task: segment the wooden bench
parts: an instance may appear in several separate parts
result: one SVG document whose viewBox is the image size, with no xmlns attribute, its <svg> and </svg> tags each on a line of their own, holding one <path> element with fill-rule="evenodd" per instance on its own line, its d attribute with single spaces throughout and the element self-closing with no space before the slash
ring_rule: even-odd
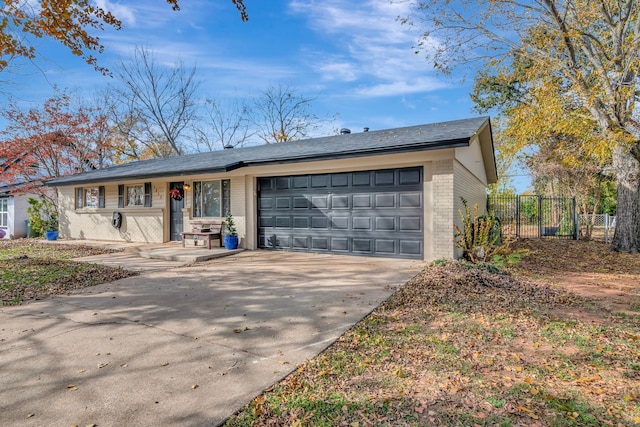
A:
<svg viewBox="0 0 640 427">
<path fill-rule="evenodd" d="M 199 241 L 207 242 L 207 248 L 211 250 L 211 240 L 215 240 L 218 239 L 221 247 L 223 246 L 222 233 L 222 227 L 224 223 L 222 220 L 212 220 L 208 221 L 200 221 L 192 222 L 192 232 L 182 232 L 182 246 L 185 247 L 185 243 L 187 239 L 192 239 L 194 243 L 194 246 L 197 246 Z"/>
</svg>

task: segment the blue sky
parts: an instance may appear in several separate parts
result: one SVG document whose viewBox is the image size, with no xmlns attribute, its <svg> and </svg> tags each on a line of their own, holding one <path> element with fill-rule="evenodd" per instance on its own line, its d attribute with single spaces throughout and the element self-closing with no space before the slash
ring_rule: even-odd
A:
<svg viewBox="0 0 640 427">
<path fill-rule="evenodd" d="M 250 19 L 244 23 L 229 0 L 181 0 L 181 11 L 175 12 L 162 0 L 145 0 L 127 1 L 97 0 L 98 4 L 114 12 L 124 23 L 121 31 L 108 29 L 100 35 L 106 53 L 98 56 L 100 65 L 113 68 L 119 59 L 129 57 L 137 44 L 153 51 L 157 62 L 169 65 L 181 60 L 187 66 L 196 66 L 202 96 L 250 98 L 272 85 L 290 84 L 306 96 L 314 97 L 313 108 L 318 116 L 339 115 L 332 128 L 346 127 L 357 133 L 365 127 L 375 130 L 478 116 L 473 110 L 469 95 L 472 86 L 473 70 L 460 70 L 458 75 L 449 78 L 437 73 L 423 55 L 413 53 L 420 34 L 417 28 L 399 24 L 397 18 L 409 15 L 409 4 L 405 1 L 391 3 L 387 0 L 292 0 L 246 1 Z M 42 39 L 37 43 L 39 72 L 31 65 L 19 68 L 19 74 L 2 76 L 2 80 L 10 80 L 9 92 L 17 94 L 23 106 L 31 102 L 37 105 L 53 94 L 52 84 L 88 95 L 106 85 L 110 80 L 54 42 Z"/>
</svg>

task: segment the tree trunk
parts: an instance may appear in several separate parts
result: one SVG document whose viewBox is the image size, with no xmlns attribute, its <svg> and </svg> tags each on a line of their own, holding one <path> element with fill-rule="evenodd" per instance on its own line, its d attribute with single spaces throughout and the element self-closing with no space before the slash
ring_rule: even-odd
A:
<svg viewBox="0 0 640 427">
<path fill-rule="evenodd" d="M 640 249 L 640 160 L 633 154 L 633 150 L 626 149 L 622 147 L 618 147 L 614 150 L 613 157 L 613 165 L 618 183 L 617 206 L 615 233 L 612 242 L 612 249 L 619 252 L 639 253 Z M 640 143 L 636 141 L 634 149 L 636 153 L 640 151 Z"/>
</svg>

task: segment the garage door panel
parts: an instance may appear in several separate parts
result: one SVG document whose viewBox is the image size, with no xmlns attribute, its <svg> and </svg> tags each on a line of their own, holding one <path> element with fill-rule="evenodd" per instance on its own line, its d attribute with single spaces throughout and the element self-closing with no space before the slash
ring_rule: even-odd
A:
<svg viewBox="0 0 640 427">
<path fill-rule="evenodd" d="M 307 176 L 294 176 L 292 179 L 292 187 L 295 189 L 305 189 L 309 187 L 309 177 Z"/>
<path fill-rule="evenodd" d="M 368 172 L 354 172 L 352 175 L 352 185 L 355 187 L 370 187 L 371 185 L 371 172 L 367 171 Z"/>
<path fill-rule="evenodd" d="M 375 186 L 393 186 L 395 183 L 395 170 L 386 170 L 382 171 L 374 171 L 375 177 Z"/>
<path fill-rule="evenodd" d="M 331 221 L 333 231 L 334 230 L 347 230 L 349 227 L 349 217 L 347 216 L 332 216 Z"/>
<path fill-rule="evenodd" d="M 370 209 L 373 207 L 372 202 L 372 195 L 368 194 L 353 194 L 352 199 L 352 209 Z"/>
<path fill-rule="evenodd" d="M 260 197 L 258 201 L 258 209 L 263 210 L 272 209 L 274 205 L 273 206 L 274 199 L 270 197 Z"/>
<path fill-rule="evenodd" d="M 286 177 L 281 177 L 283 178 L 276 178 L 275 181 L 275 188 L 276 190 L 280 190 L 289 189 L 290 178 Z"/>
<path fill-rule="evenodd" d="M 419 170 L 415 169 L 409 170 L 399 170 L 399 185 L 412 185 L 421 184 L 421 175 Z"/>
<path fill-rule="evenodd" d="M 305 236 L 294 236 L 296 235 L 292 236 L 292 249 L 309 249 L 309 246 L 310 238 Z"/>
<path fill-rule="evenodd" d="M 276 227 L 275 226 L 275 218 L 271 216 L 265 217 L 267 216 L 263 216 L 259 217 L 259 227 L 264 228 Z"/>
<path fill-rule="evenodd" d="M 328 195 L 324 195 L 322 196 L 312 196 L 312 205 L 314 208 L 321 209 L 328 209 L 329 204 L 328 199 Z"/>
<path fill-rule="evenodd" d="M 396 198 L 397 194 L 389 193 L 385 193 L 381 194 L 375 194 L 375 208 L 396 208 Z"/>
<path fill-rule="evenodd" d="M 310 205 L 309 200 L 304 196 L 294 196 L 293 199 L 293 207 L 296 209 L 308 209 Z"/>
<path fill-rule="evenodd" d="M 372 239 L 352 238 L 352 252 L 357 252 L 363 254 L 372 254 Z"/>
<path fill-rule="evenodd" d="M 353 230 L 360 231 L 371 231 L 372 229 L 372 219 L 369 217 L 364 217 L 356 216 L 352 218 L 352 226 Z"/>
<path fill-rule="evenodd" d="M 400 202 L 399 205 L 400 208 L 422 208 L 422 193 L 401 193 L 399 199 Z"/>
<path fill-rule="evenodd" d="M 293 217 L 293 228 L 298 229 L 308 229 L 310 225 L 310 218 L 305 216 L 303 217 L 295 216 L 297 217 Z"/>
<path fill-rule="evenodd" d="M 396 231 L 396 218 L 394 217 L 376 217 L 375 220 L 375 229 L 378 231 Z"/>
<path fill-rule="evenodd" d="M 347 187 L 349 184 L 349 174 L 345 173 L 341 173 L 339 174 L 332 174 L 331 177 L 331 187 L 334 188 Z"/>
<path fill-rule="evenodd" d="M 394 240 L 380 239 L 376 239 L 375 246 L 376 253 L 387 254 L 391 255 L 396 253 L 396 241 Z"/>
<path fill-rule="evenodd" d="M 329 175 L 311 175 L 311 187 L 314 188 L 324 188 L 328 187 L 329 183 Z"/>
<path fill-rule="evenodd" d="M 278 228 L 291 228 L 292 224 L 292 218 L 288 216 L 277 216 L 276 219 L 275 223 L 276 221 L 275 227 Z"/>
<path fill-rule="evenodd" d="M 331 195 L 331 209 L 350 209 L 349 200 L 349 195 Z"/>
<path fill-rule="evenodd" d="M 403 255 L 422 255 L 422 241 L 412 240 L 400 240 L 399 245 L 400 243 L 400 248 L 399 253 Z"/>
<path fill-rule="evenodd" d="M 324 216 L 313 216 L 311 222 L 313 230 L 314 229 L 319 229 L 328 230 L 329 228 L 329 218 L 328 218 Z"/>
<path fill-rule="evenodd" d="M 422 230 L 422 221 L 421 217 L 401 217 L 399 223 L 400 224 L 399 231 L 417 231 Z"/>
<path fill-rule="evenodd" d="M 258 237 L 259 247 L 299 251 L 310 251 L 392 257 L 423 258 L 423 215 L 422 168 L 405 168 L 384 170 L 349 172 L 326 174 L 260 178 L 258 200 Z"/>
<path fill-rule="evenodd" d="M 276 209 L 281 210 L 287 210 L 291 209 L 292 204 L 291 202 L 291 198 L 289 197 L 277 197 L 275 201 L 275 205 Z"/>
<path fill-rule="evenodd" d="M 329 237 L 312 237 L 311 242 L 311 247 L 313 250 L 317 250 L 328 251 L 330 246 L 329 245 L 330 240 Z"/>
</svg>

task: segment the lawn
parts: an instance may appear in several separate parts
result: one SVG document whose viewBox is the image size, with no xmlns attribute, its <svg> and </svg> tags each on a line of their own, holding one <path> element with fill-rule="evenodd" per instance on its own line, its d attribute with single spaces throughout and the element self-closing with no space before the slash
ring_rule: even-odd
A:
<svg viewBox="0 0 640 427">
<path fill-rule="evenodd" d="M 602 243 L 555 240 L 524 240 L 516 244 L 530 252 L 518 265 L 505 271 L 497 271 L 492 267 L 475 268 L 455 262 L 442 262 L 427 268 L 317 357 L 299 366 L 295 372 L 259 396 L 243 410 L 227 421 L 226 426 L 423 426 L 631 426 L 640 424 L 640 255 L 613 253 Z"/>
<path fill-rule="evenodd" d="M 13 305 L 44 298 L 49 296 L 69 293 L 76 289 L 95 285 L 116 280 L 136 274 L 132 272 L 121 269 L 86 263 L 76 262 L 71 259 L 75 258 L 112 252 L 113 251 L 77 245 L 50 244 L 36 239 L 22 239 L 17 241 L 0 240 L 0 299 L 3 305 Z"/>
</svg>

